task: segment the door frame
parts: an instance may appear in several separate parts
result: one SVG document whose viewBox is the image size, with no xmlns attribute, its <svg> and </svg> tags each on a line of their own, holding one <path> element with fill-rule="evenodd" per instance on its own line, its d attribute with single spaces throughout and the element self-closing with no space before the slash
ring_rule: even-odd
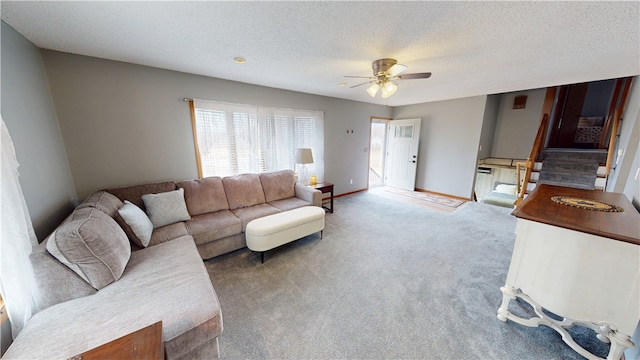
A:
<svg viewBox="0 0 640 360">
<path fill-rule="evenodd" d="M 371 142 L 372 124 L 375 122 L 380 122 L 380 123 L 384 122 L 387 126 L 387 130 L 385 130 L 385 138 L 383 142 L 384 144 L 384 153 L 386 154 L 387 149 L 388 131 L 388 123 L 393 119 L 391 118 L 384 117 L 370 116 L 369 137 L 369 142 L 367 162 L 367 191 L 369 188 L 370 181 L 369 177 L 371 162 Z M 386 157 L 383 153 L 383 174 L 381 174 L 382 179 L 381 179 L 383 187 L 385 184 L 384 177 L 386 162 Z"/>
</svg>

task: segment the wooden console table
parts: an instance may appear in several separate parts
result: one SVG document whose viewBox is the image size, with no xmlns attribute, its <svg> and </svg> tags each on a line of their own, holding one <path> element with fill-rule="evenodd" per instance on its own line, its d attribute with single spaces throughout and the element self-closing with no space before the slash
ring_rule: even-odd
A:
<svg viewBox="0 0 640 360">
<path fill-rule="evenodd" d="M 640 215 L 624 195 L 593 190 L 584 190 L 539 184 L 535 189 L 512 213 L 517 219 L 515 243 L 510 266 L 505 285 L 501 288 L 503 299 L 497 315 L 500 321 L 511 320 L 522 325 L 533 327 L 544 325 L 556 330 L 570 347 L 587 359 L 600 359 L 577 344 L 565 329 L 578 325 L 593 329 L 601 341 L 611 344 L 607 359 L 619 360 L 624 350 L 635 345 L 629 340 L 640 320 Z M 530 304 L 537 315 L 530 319 L 523 319 L 509 312 L 509 302 L 517 297 Z M 600 202 L 600 209 L 608 209 L 603 204 L 616 206 L 623 212 L 608 212 L 584 209 L 594 202 Z M 548 316 L 543 309 L 563 317 L 561 321 Z M 555 202 L 560 200 L 566 200 L 574 206 Z"/>
<path fill-rule="evenodd" d="M 117 339 L 71 358 L 68 360 L 88 360 L 111 359 L 164 360 L 164 346 L 162 334 L 162 322 L 160 321 Z"/>
</svg>

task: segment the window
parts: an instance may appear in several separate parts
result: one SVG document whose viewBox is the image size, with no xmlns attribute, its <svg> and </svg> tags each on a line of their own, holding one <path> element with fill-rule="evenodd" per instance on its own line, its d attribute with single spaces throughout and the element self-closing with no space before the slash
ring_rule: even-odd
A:
<svg viewBox="0 0 640 360">
<path fill-rule="evenodd" d="M 200 177 L 233 175 L 243 173 L 255 173 L 287 169 L 295 169 L 295 154 L 297 148 L 312 148 L 314 163 L 305 165 L 310 175 L 316 175 L 319 180 L 324 179 L 324 159 L 323 112 L 272 108 L 194 100 L 190 102 L 191 107 L 199 175 Z"/>
</svg>

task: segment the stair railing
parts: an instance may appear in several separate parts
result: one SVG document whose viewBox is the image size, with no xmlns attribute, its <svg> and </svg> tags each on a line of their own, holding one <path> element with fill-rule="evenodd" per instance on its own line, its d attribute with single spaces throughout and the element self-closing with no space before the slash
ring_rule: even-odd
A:
<svg viewBox="0 0 640 360">
<path fill-rule="evenodd" d="M 613 120 L 608 147 L 607 157 L 605 171 L 605 175 L 608 179 L 610 173 L 613 161 L 616 145 L 616 141 L 619 128 L 621 120 L 621 113 L 620 109 L 616 109 L 614 113 Z"/>
<path fill-rule="evenodd" d="M 521 187 L 517 198 L 514 205 L 518 206 L 523 200 L 530 181 L 532 172 L 539 154 L 543 149 L 547 134 L 549 119 L 549 115 L 545 113 L 542 117 L 531 151 L 527 160 L 524 164 L 525 171 Z M 518 184 L 520 183 L 519 176 L 520 166 L 517 166 L 518 170 Z"/>
<path fill-rule="evenodd" d="M 523 170 L 526 171 L 526 162 L 516 162 L 515 164 L 516 168 L 517 184 L 517 194 L 520 194 L 521 190 L 523 187 L 523 177 L 521 173 Z M 525 187 L 525 191 L 526 193 L 526 189 Z"/>
<path fill-rule="evenodd" d="M 616 147 L 616 142 L 619 129 L 622 119 L 623 112 L 626 108 L 626 104 L 628 100 L 631 86 L 634 78 L 632 77 L 625 78 L 626 79 L 619 103 L 613 113 L 613 123 L 609 137 L 607 157 L 605 168 L 605 185 L 602 191 L 606 191 L 610 173 L 614 160 L 614 155 Z M 614 103 L 617 103 L 617 96 Z"/>
</svg>

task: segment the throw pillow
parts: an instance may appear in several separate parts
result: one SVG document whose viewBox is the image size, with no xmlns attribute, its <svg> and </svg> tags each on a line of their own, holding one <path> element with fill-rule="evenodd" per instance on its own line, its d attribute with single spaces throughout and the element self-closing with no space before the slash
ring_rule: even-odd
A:
<svg viewBox="0 0 640 360">
<path fill-rule="evenodd" d="M 93 287 L 98 290 L 106 286 L 120 278 L 130 258 L 131 248 L 125 233 L 113 218 L 94 208 L 85 208 L 74 211 L 70 221 L 58 227 L 48 239 L 46 247 L 49 253 L 76 273 Z"/>
<path fill-rule="evenodd" d="M 495 190 L 496 192 L 508 194 L 513 195 L 517 195 L 517 185 L 500 184 L 496 186 Z"/>
<path fill-rule="evenodd" d="M 116 221 L 117 220 L 131 241 L 142 247 L 148 247 L 154 227 L 147 214 L 134 204 L 125 199 L 124 205 L 117 211 Z"/>
<path fill-rule="evenodd" d="M 178 222 L 190 220 L 191 219 L 186 206 L 184 195 L 184 189 L 180 188 L 180 189 L 173 191 L 155 194 L 147 194 L 142 196 L 142 199 L 146 208 L 148 216 L 153 225 L 154 229 Z"/>
</svg>

